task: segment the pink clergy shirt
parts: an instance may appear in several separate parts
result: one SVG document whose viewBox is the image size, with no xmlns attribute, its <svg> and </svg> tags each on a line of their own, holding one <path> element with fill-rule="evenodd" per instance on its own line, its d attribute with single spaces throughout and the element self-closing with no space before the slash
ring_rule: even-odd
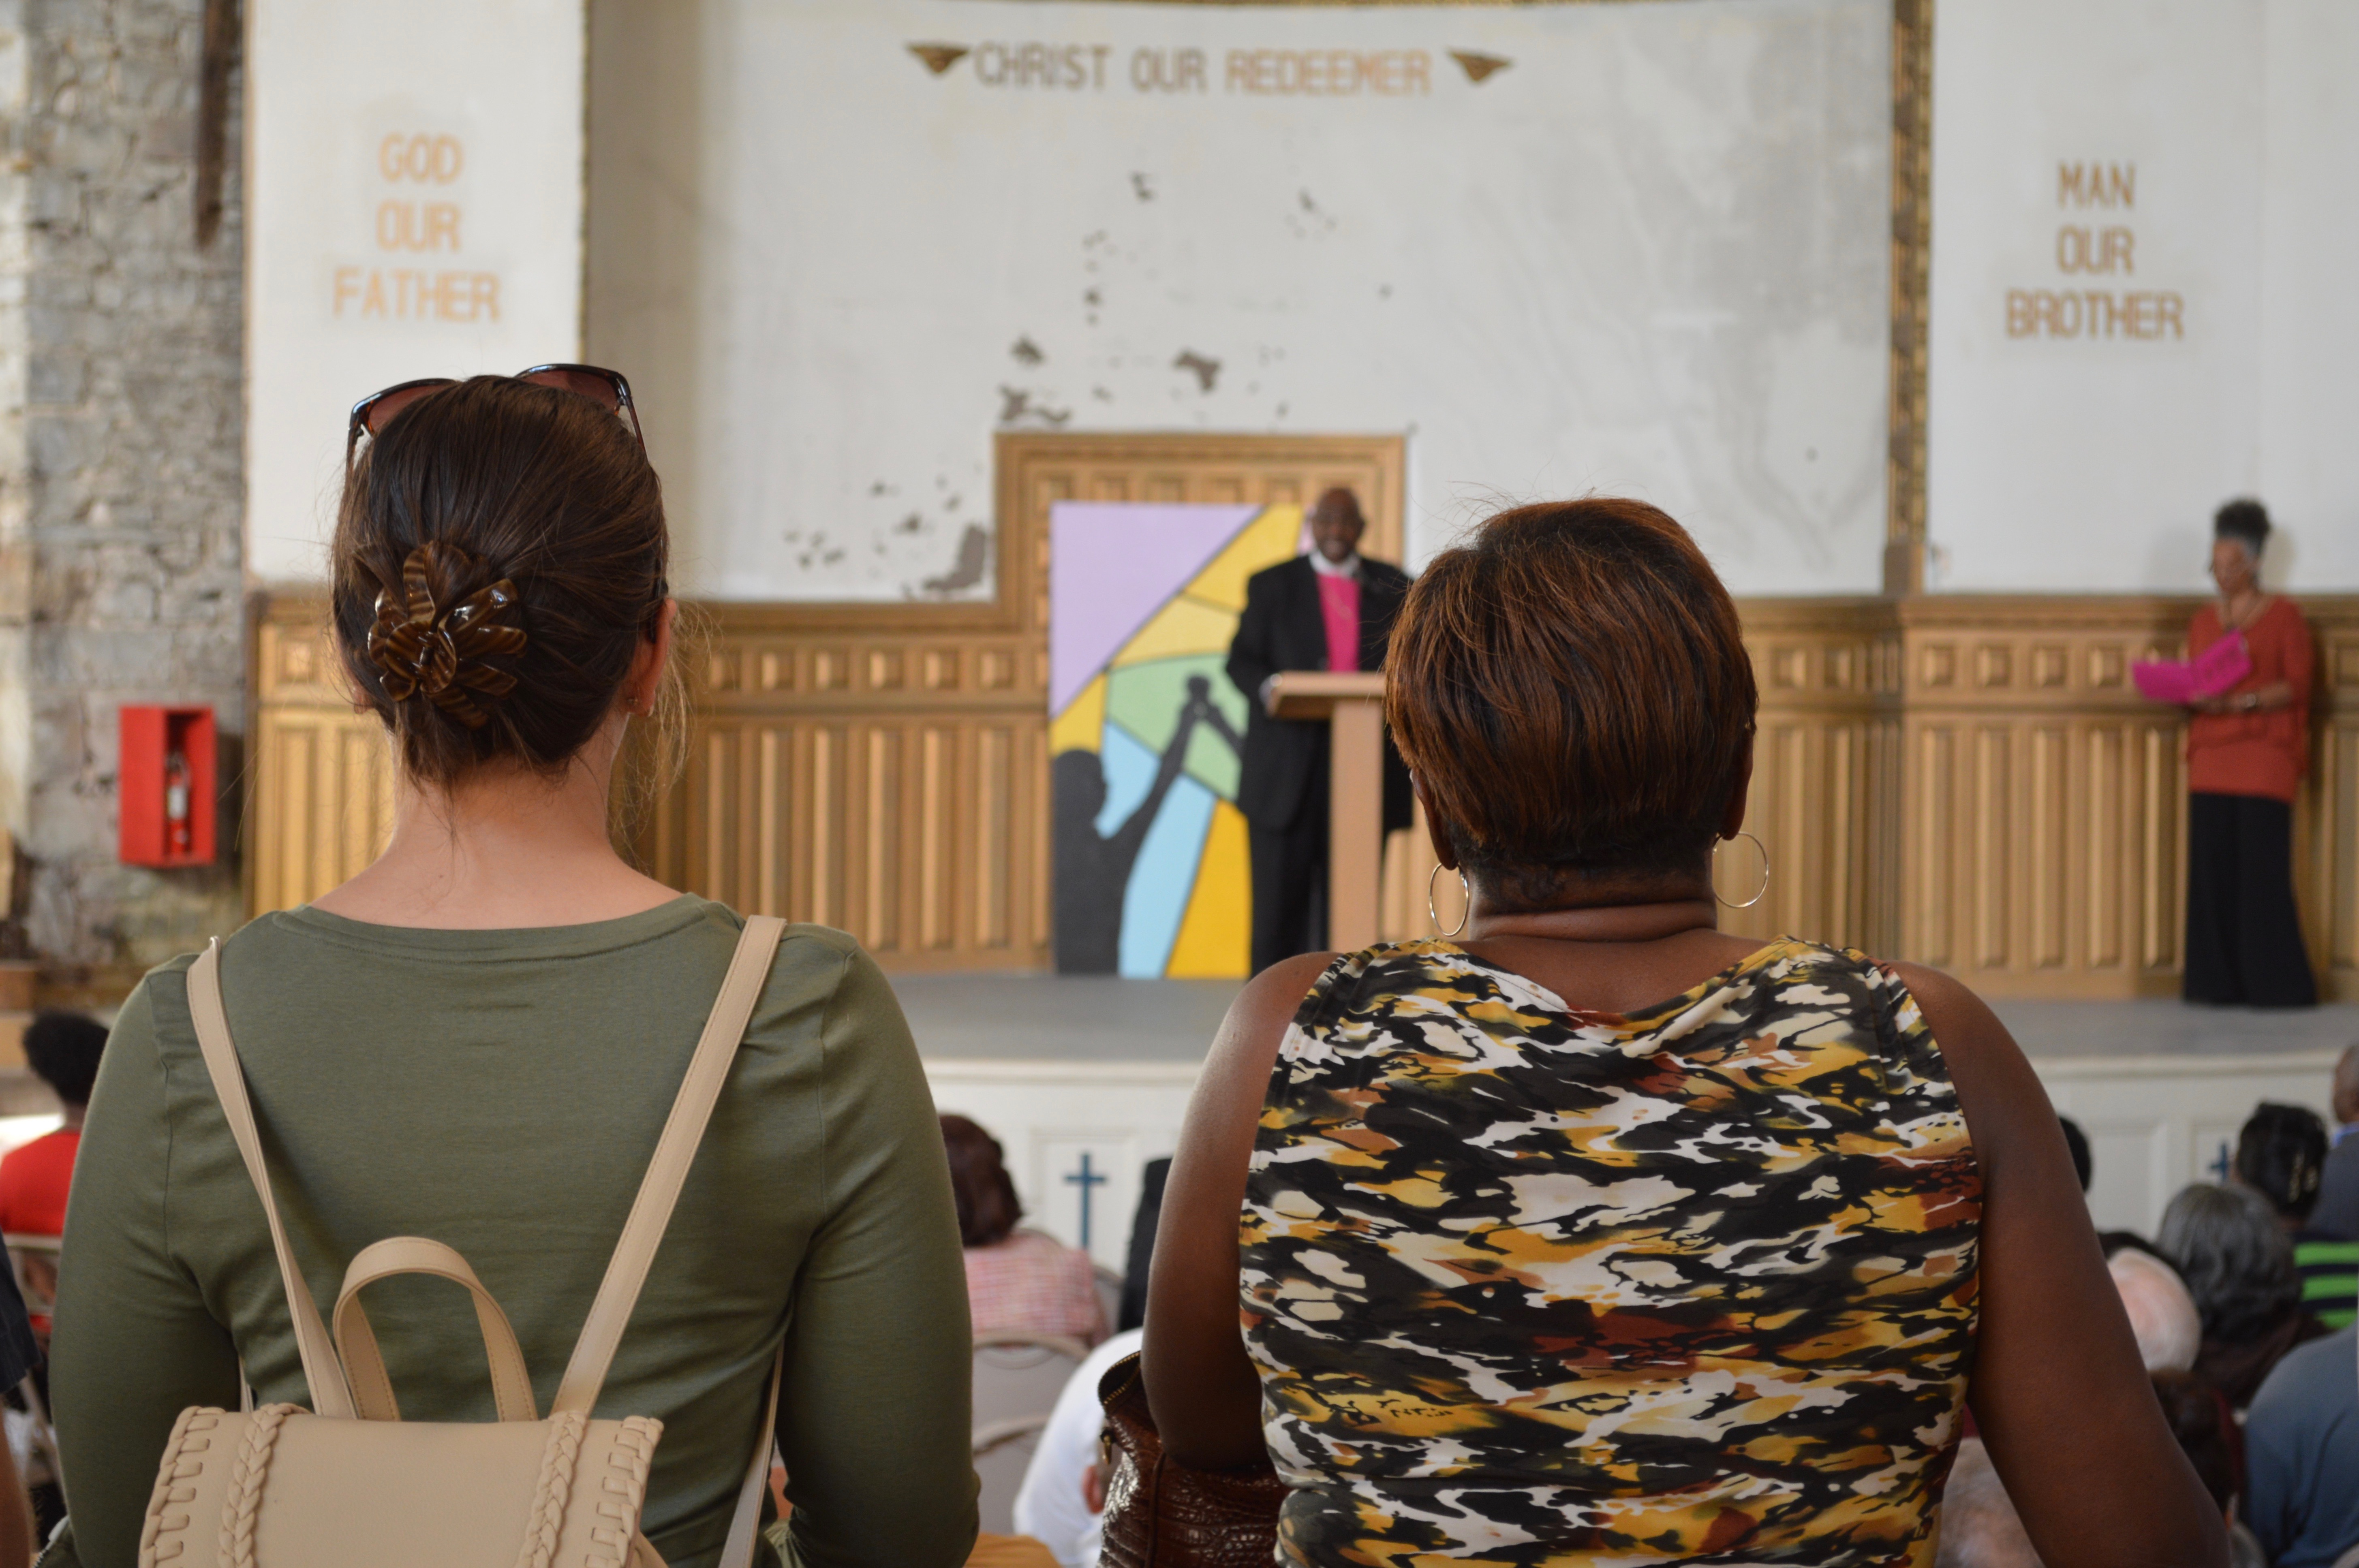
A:
<svg viewBox="0 0 2359 1568">
<path fill-rule="evenodd" d="M 1320 573 L 1317 579 L 1328 651 L 1326 666 L 1329 671 L 1352 672 L 1359 670 L 1359 583 L 1355 578 L 1339 574 Z"/>
</svg>

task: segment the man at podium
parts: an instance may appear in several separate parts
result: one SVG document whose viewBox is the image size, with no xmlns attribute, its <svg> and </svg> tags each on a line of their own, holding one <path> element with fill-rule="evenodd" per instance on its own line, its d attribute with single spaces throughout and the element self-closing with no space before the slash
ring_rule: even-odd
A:
<svg viewBox="0 0 2359 1568">
<path fill-rule="evenodd" d="M 1326 890 L 1329 839 L 1330 735 L 1325 722 L 1276 719 L 1269 711 L 1275 677 L 1289 670 L 1375 671 L 1379 667 L 1409 579 L 1397 567 L 1358 555 L 1365 523 L 1354 493 L 1339 486 L 1321 495 L 1309 518 L 1313 551 L 1253 576 L 1225 670 L 1250 705 L 1236 803 L 1248 823 L 1253 908 L 1251 959 L 1255 973 L 1285 957 L 1327 946 Z M 1406 769 L 1387 740 L 1385 749 L 1384 825 L 1386 831 L 1409 824 L 1410 790 Z"/>
</svg>

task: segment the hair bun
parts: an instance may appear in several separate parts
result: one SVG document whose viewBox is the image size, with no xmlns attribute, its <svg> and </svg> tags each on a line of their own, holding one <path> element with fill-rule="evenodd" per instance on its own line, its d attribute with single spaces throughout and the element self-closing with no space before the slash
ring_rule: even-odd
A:
<svg viewBox="0 0 2359 1568">
<path fill-rule="evenodd" d="M 484 663 L 488 656 L 513 654 L 526 647 L 526 633 L 510 622 L 517 608 L 514 581 L 505 577 L 475 591 L 447 610 L 437 606 L 434 582 L 449 583 L 480 563 L 452 544 L 435 539 L 416 546 L 404 560 L 400 597 L 388 588 L 379 591 L 366 641 L 367 655 L 379 670 L 386 696 L 397 702 L 421 696 L 471 729 L 482 728 L 488 717 L 476 699 L 503 697 L 516 686 L 516 676 Z"/>
</svg>

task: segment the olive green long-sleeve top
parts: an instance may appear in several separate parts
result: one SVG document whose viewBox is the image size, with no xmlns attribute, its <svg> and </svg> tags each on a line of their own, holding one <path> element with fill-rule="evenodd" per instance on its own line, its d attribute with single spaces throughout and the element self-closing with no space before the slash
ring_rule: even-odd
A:
<svg viewBox="0 0 2359 1568">
<path fill-rule="evenodd" d="M 777 1433 L 790 1481 L 789 1556 L 806 1565 L 949 1568 L 964 1561 L 976 1528 L 968 1425 L 971 1344 L 954 1207 L 931 1098 L 897 1002 L 872 961 L 842 933 L 798 925 L 788 931 L 597 1405 L 599 1416 L 649 1415 L 663 1421 L 643 1528 L 673 1568 L 705 1568 L 716 1560 L 754 1444 L 774 1353 L 787 1348 Z M 435 931 L 364 925 L 307 908 L 260 917 L 223 945 L 223 997 L 293 1249 L 324 1316 L 353 1254 L 388 1235 L 420 1234 L 460 1250 L 508 1314 L 547 1411 L 743 926 L 723 905 L 687 896 L 626 919 L 534 930 Z M 125 1004 L 108 1045 L 77 1160 L 55 1321 L 52 1390 L 76 1552 L 85 1568 L 132 1568 L 163 1442 L 182 1407 L 238 1405 L 240 1357 L 260 1401 L 310 1401 L 265 1219 L 202 1065 L 187 1005 L 185 957 L 151 971 Z M 484 1422 L 495 1414 L 479 1332 L 465 1292 L 439 1281 L 404 1277 L 372 1286 L 365 1300 L 406 1420 Z"/>
</svg>

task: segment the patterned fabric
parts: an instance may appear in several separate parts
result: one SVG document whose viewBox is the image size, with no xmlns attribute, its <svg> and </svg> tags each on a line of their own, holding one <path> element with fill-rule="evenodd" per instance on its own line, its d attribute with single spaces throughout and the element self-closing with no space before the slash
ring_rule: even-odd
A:
<svg viewBox="0 0 2359 1568">
<path fill-rule="evenodd" d="M 2359 1241 L 2342 1240 L 2305 1230 L 2295 1238 L 2296 1264 L 2302 1281 L 2302 1305 L 2329 1329 L 2342 1329 L 2359 1320 Z M 5 1176 L 5 1167 L 0 1167 L 0 1179 Z"/>
<path fill-rule="evenodd" d="M 1093 1346 L 1108 1333 L 1090 1256 L 1039 1232 L 1020 1229 L 995 1245 L 963 1249 L 972 1325 L 975 1333 L 1001 1330 L 1071 1336 Z"/>
<path fill-rule="evenodd" d="M 1408 943 L 1342 957 L 1321 976 L 1288 1028 L 1264 1106 L 1241 1224 L 1243 1325 L 1262 1378 L 1268 1445 L 1292 1491 L 1281 1525 L 1281 1560 L 1320 1565 L 1742 1563 L 1931 1564 L 1936 1506 L 1954 1448 L 1976 1325 L 1980 1174 L 1941 1055 L 1905 988 L 1861 956 L 1786 939 L 1663 1005 L 1626 1017 L 1572 1011 L 1549 991 L 1442 940 Z"/>
</svg>

